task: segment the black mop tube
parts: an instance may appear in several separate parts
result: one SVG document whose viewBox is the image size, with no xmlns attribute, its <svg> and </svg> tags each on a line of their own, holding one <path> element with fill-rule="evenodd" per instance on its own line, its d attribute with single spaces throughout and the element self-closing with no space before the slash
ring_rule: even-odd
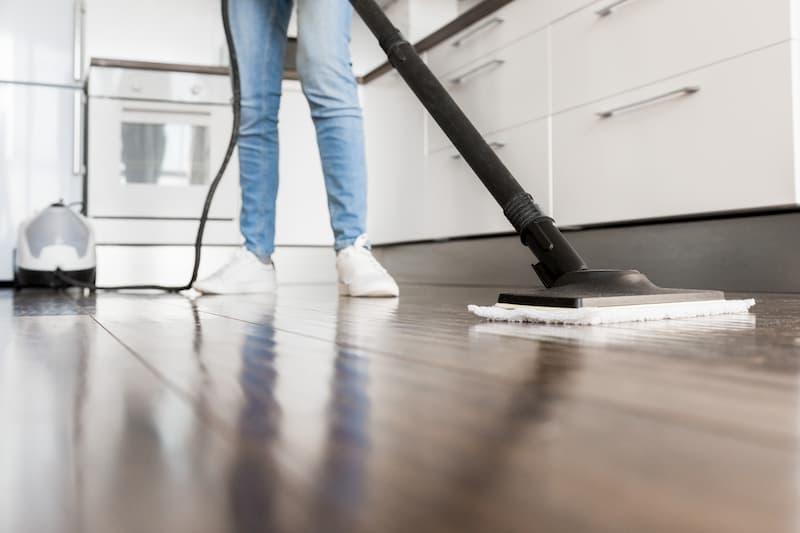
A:
<svg viewBox="0 0 800 533">
<path fill-rule="evenodd" d="M 532 251 L 540 262 L 533 267 L 545 286 L 550 287 L 565 273 L 587 269 L 584 261 L 555 225 L 554 220 L 543 213 L 530 194 L 524 190 L 416 52 L 412 45 L 406 40 L 374 0 L 350 0 L 353 7 L 379 41 L 389 60 L 502 208 L 505 215 L 520 235 L 523 243 Z"/>
</svg>

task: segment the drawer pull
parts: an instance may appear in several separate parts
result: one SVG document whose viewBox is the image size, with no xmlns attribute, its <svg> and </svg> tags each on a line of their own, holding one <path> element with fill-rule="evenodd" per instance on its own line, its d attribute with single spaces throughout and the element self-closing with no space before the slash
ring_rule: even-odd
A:
<svg viewBox="0 0 800 533">
<path fill-rule="evenodd" d="M 494 17 L 486 22 L 478 26 L 452 43 L 452 46 L 458 48 L 468 41 L 487 30 L 500 25 L 504 23 L 504 19 L 500 17 Z"/>
<path fill-rule="evenodd" d="M 616 9 L 627 3 L 632 0 L 617 0 L 603 8 L 596 11 L 595 13 L 600 17 L 606 17 L 614 13 Z"/>
<path fill-rule="evenodd" d="M 496 151 L 500 150 L 506 147 L 508 143 L 495 141 L 489 143 L 489 146 Z M 460 160 L 464 157 L 459 153 L 457 152 L 451 155 L 451 159 L 456 160 Z"/>
<path fill-rule="evenodd" d="M 472 78 L 482 73 L 501 66 L 506 62 L 500 59 L 495 59 L 478 66 L 457 77 L 450 80 L 450 83 L 454 85 L 460 85 Z"/>
<path fill-rule="evenodd" d="M 597 116 L 603 119 L 611 118 L 619 113 L 667 99 L 678 96 L 687 96 L 692 95 L 700 91 L 700 86 L 688 86 L 683 88 L 675 90 L 640 101 L 597 113 Z"/>
</svg>

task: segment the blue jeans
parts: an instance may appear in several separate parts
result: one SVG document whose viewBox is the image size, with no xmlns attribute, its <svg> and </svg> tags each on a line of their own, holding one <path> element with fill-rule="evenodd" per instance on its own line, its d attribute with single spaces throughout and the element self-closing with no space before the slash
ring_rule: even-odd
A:
<svg viewBox="0 0 800 533">
<path fill-rule="evenodd" d="M 298 71 L 304 94 L 308 101 L 315 127 L 327 193 L 330 218 L 337 250 L 347 247 L 366 231 L 367 185 L 362 114 L 357 91 L 357 84 L 351 68 L 349 47 L 352 10 L 348 0 L 298 0 Z M 261 258 L 268 258 L 274 249 L 276 201 L 279 178 L 278 116 L 288 25 L 294 0 L 231 0 L 229 4 L 231 26 L 240 69 L 242 121 L 239 132 L 239 153 L 242 200 L 240 226 L 247 248 Z"/>
</svg>

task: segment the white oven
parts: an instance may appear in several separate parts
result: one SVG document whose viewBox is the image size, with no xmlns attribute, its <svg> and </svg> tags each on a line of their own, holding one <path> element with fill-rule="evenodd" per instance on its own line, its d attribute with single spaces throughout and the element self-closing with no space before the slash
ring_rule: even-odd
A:
<svg viewBox="0 0 800 533">
<path fill-rule="evenodd" d="M 140 244 L 187 244 L 192 242 L 209 185 L 222 161 L 228 144 L 232 121 L 230 80 L 223 72 L 184 72 L 151 68 L 110 66 L 102 61 L 93 63 L 89 79 L 87 183 L 87 211 L 97 227 L 99 243 Z M 239 241 L 236 220 L 238 213 L 238 171 L 235 156 L 217 192 L 210 212 L 209 240 L 218 244 L 233 244 Z"/>
</svg>

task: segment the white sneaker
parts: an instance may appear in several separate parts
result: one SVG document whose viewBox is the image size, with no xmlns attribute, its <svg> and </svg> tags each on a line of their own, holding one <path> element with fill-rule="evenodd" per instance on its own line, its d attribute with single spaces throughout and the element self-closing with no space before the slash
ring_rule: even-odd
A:
<svg viewBox="0 0 800 533">
<path fill-rule="evenodd" d="M 368 239 L 366 235 L 361 235 L 353 245 L 340 251 L 337 255 L 336 263 L 338 274 L 340 294 L 345 296 L 364 297 L 398 297 L 399 289 L 395 281 L 374 257 L 367 247 Z"/>
<path fill-rule="evenodd" d="M 274 292 L 276 285 L 276 279 L 274 265 L 263 263 L 258 257 L 243 246 L 235 252 L 229 262 L 210 276 L 193 284 L 193 288 L 204 294 L 249 294 Z"/>
</svg>

